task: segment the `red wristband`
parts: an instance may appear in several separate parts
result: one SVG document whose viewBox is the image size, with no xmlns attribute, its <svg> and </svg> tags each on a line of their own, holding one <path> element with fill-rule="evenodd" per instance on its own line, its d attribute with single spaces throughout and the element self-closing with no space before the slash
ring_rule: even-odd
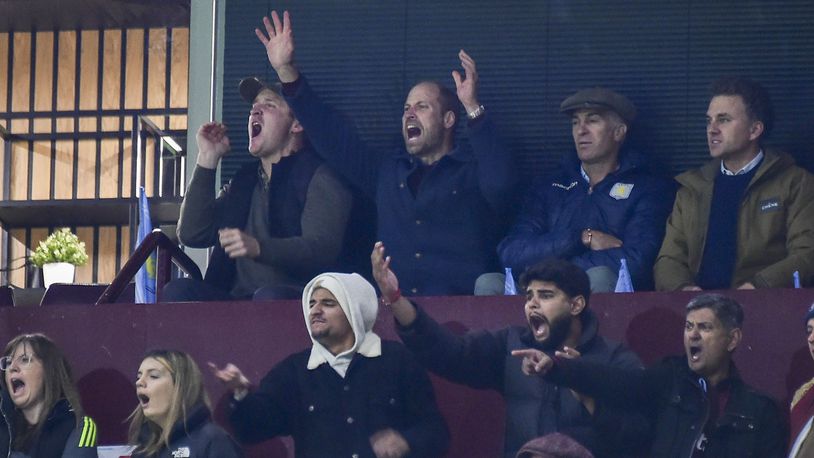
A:
<svg viewBox="0 0 814 458">
<path fill-rule="evenodd" d="M 383 304 L 388 306 L 392 304 L 398 300 L 402 297 L 402 294 L 400 289 L 398 289 L 392 298 L 388 298 L 383 294 L 381 299 Z"/>
</svg>

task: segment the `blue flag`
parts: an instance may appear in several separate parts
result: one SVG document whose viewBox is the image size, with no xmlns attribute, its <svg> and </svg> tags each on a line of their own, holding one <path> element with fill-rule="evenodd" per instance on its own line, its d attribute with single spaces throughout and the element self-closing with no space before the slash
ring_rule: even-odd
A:
<svg viewBox="0 0 814 458">
<path fill-rule="evenodd" d="M 512 273 L 512 269 L 508 267 L 505 270 L 504 293 L 504 295 L 515 295 L 517 294 L 516 290 L 515 283 Z"/>
<path fill-rule="evenodd" d="M 620 262 L 620 266 L 617 283 L 615 287 L 615 292 L 634 292 L 631 276 L 626 263 L 626 259 L 622 258 Z"/>
<path fill-rule="evenodd" d="M 155 259 L 154 254 L 151 254 L 136 275 L 136 284 L 135 299 L 136 303 L 156 303 L 156 282 Z M 137 245 L 140 245 L 143 241 L 152 231 L 152 226 L 148 201 L 146 197 L 144 187 L 139 187 L 139 217 Z"/>
<path fill-rule="evenodd" d="M 794 288 L 798 288 L 797 289 L 801 288 L 801 284 L 799 271 L 794 271 L 793 276 L 793 277 Z"/>
</svg>

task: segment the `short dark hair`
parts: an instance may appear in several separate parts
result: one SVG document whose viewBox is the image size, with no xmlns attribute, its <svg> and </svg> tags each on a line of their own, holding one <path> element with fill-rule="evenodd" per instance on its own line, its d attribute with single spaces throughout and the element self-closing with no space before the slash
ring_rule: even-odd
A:
<svg viewBox="0 0 814 458">
<path fill-rule="evenodd" d="M 711 97 L 722 96 L 740 96 L 744 103 L 748 114 L 753 121 L 759 121 L 763 123 L 764 127 L 762 138 L 767 138 L 773 128 L 774 122 L 774 110 L 772 102 L 768 92 L 762 85 L 748 78 L 735 76 L 726 76 L 718 79 L 710 86 Z"/>
<path fill-rule="evenodd" d="M 549 282 L 554 284 L 570 297 L 583 296 L 587 307 L 591 293 L 589 277 L 583 269 L 568 261 L 560 259 L 552 258 L 529 267 L 520 277 L 520 285 L 525 290 L 531 282 L 536 281 Z"/>
<path fill-rule="evenodd" d="M 721 294 L 707 293 L 695 297 L 687 304 L 686 309 L 687 313 L 696 310 L 707 308 L 713 311 L 716 317 L 728 331 L 737 328 L 741 328 L 744 320 L 744 313 L 741 304 L 729 297 Z"/>
</svg>

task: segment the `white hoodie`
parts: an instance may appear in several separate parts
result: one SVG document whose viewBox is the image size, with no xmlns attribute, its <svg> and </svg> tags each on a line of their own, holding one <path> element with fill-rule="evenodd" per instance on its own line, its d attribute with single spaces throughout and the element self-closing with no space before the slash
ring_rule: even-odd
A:
<svg viewBox="0 0 814 458">
<path fill-rule="evenodd" d="M 350 349 L 335 356 L 327 349 L 312 337 L 312 348 L 307 367 L 310 371 L 327 362 L 340 376 L 344 378 L 348 367 L 353 357 L 357 352 L 367 357 L 376 357 L 381 355 L 381 340 L 379 336 L 372 332 L 378 313 L 378 300 L 373 286 L 361 276 L 355 273 L 351 274 L 339 273 L 323 273 L 311 280 L 303 289 L 302 304 L 306 327 L 311 337 L 311 330 L 309 317 L 310 309 L 310 300 L 315 289 L 322 288 L 331 292 L 337 300 L 349 322 L 355 337 L 354 345 Z"/>
</svg>

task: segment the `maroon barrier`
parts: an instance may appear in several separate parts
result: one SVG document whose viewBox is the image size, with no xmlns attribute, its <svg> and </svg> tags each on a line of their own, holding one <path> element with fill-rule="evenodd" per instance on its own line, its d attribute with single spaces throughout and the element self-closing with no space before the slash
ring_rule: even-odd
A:
<svg viewBox="0 0 814 458">
<path fill-rule="evenodd" d="M 297 301 L 273 302 L 198 303 L 143 305 L 110 304 L 97 306 L 73 305 L 24 308 L 0 308 L 0 339 L 3 343 L 22 332 L 44 332 L 56 341 L 71 361 L 86 410 L 98 421 L 101 444 L 124 443 L 126 432 L 125 418 L 137 404 L 133 385 L 142 354 L 148 349 L 162 347 L 178 348 L 189 352 L 204 369 L 206 385 L 222 422 L 225 392 L 205 368 L 206 361 L 236 363 L 255 383 L 276 363 L 291 353 L 311 344 L 305 332 L 301 306 Z M 805 345 L 803 316 L 808 305 L 814 302 L 814 290 L 767 290 L 726 292 L 744 305 L 746 317 L 743 341 L 735 356 L 743 378 L 756 387 L 767 392 L 786 405 L 795 388 L 814 374 L 814 364 Z M 627 341 L 648 365 L 664 355 L 682 352 L 683 305 L 697 293 L 596 294 L 589 305 L 598 313 L 602 335 Z M 454 435 L 450 457 L 500 456 L 505 409 L 498 393 L 474 390 L 433 377 L 440 406 Z M 417 300 L 431 315 L 457 333 L 470 329 L 498 329 L 509 324 L 524 324 L 522 297 L 436 297 Z M 252 456 L 280 457 L 293 456 L 290 440 L 275 440 L 253 450 Z M 390 311 L 383 306 L 375 329 L 383 338 L 396 339 Z"/>
</svg>

